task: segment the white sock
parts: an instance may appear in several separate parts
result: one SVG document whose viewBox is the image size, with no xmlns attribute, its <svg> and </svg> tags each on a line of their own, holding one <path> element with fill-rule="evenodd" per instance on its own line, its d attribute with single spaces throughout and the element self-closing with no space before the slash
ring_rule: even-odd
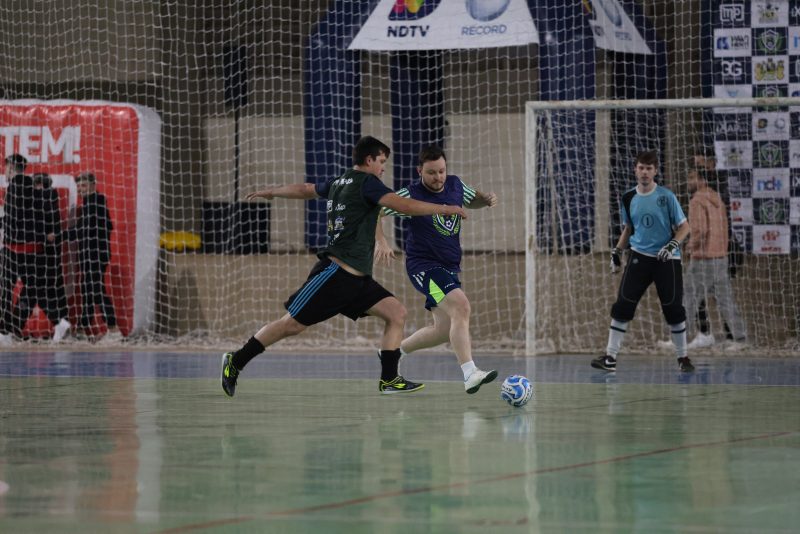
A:
<svg viewBox="0 0 800 534">
<path fill-rule="evenodd" d="M 675 347 L 676 356 L 679 358 L 685 357 L 687 353 L 686 321 L 676 324 L 670 325 L 671 337 L 673 343 Z"/>
<path fill-rule="evenodd" d="M 609 331 L 608 343 L 607 345 L 606 354 L 615 358 L 617 357 L 627 329 L 628 322 L 623 322 L 612 319 Z"/>
<path fill-rule="evenodd" d="M 461 365 L 461 368 L 464 375 L 465 382 L 469 377 L 477 368 L 473 361 L 469 361 Z"/>
</svg>

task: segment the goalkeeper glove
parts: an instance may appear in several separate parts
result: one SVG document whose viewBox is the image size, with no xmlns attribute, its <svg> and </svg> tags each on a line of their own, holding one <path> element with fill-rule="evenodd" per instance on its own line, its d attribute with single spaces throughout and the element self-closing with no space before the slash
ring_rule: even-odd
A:
<svg viewBox="0 0 800 534">
<path fill-rule="evenodd" d="M 679 247 L 679 243 L 676 239 L 672 239 L 660 249 L 657 255 L 658 260 L 665 262 L 672 259 L 673 253 Z"/>
<path fill-rule="evenodd" d="M 614 247 L 611 252 L 611 256 L 610 267 L 611 273 L 614 274 L 618 272 L 621 268 L 621 258 L 622 252 L 618 247 Z"/>
</svg>

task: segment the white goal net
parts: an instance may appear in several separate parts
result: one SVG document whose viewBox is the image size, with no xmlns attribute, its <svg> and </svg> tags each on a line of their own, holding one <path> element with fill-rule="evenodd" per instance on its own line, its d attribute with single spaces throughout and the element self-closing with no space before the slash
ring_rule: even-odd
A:
<svg viewBox="0 0 800 534">
<path fill-rule="evenodd" d="M 610 251 L 621 234 L 621 194 L 637 185 L 633 171 L 636 154 L 648 150 L 657 151 L 661 163 L 657 182 L 675 192 L 686 214 L 693 191 L 688 187 L 688 173 L 700 168 L 728 208 L 730 247 L 726 247 L 735 305 L 746 323 L 747 343 L 754 352 L 765 354 L 796 347 L 800 304 L 800 147 L 798 139 L 800 97 L 613 101 L 531 102 L 527 104 L 527 165 L 526 196 L 528 235 L 526 290 L 527 351 L 532 352 L 602 351 L 607 337 L 611 306 L 616 298 L 621 275 L 609 273 Z M 653 285 L 640 304 L 626 339 L 626 351 L 647 351 L 658 348 L 658 342 L 670 340 Z M 719 342 L 716 347 L 723 351 L 729 332 L 712 293 L 703 293 L 699 299 L 706 305 L 686 311 L 690 334 L 703 328 Z"/>
<path fill-rule="evenodd" d="M 86 210 L 74 177 L 90 171 L 106 201 L 112 226 L 101 284 L 83 288 L 81 240 L 63 235 L 56 244 L 63 265 L 27 269 L 19 263 L 3 275 L 4 295 L 25 314 L 21 336 L 26 342 L 54 336 L 57 322 L 49 320 L 48 291 L 33 301 L 24 287 L 49 286 L 59 268 L 72 334 L 85 314 L 84 293 L 95 292 L 86 341 L 102 337 L 113 322 L 129 344 L 234 347 L 284 312 L 283 301 L 304 281 L 324 238 L 324 203 L 295 201 L 243 202 L 246 195 L 267 185 L 325 180 L 349 168 L 351 148 L 360 135 L 378 136 L 393 148 L 384 183 L 397 190 L 416 178 L 416 156 L 425 143 L 442 143 L 448 156 L 448 170 L 469 185 L 499 195 L 497 208 L 477 210 L 463 226 L 463 284 L 472 304 L 471 333 L 477 349 L 499 351 L 547 350 L 596 350 L 603 342 L 611 284 L 594 297 L 594 291 L 611 280 L 599 274 L 615 224 L 616 199 L 634 150 L 648 144 L 662 152 L 665 177 L 680 182 L 693 151 L 713 143 L 715 121 L 705 112 L 612 111 L 602 116 L 586 110 L 549 113 L 553 131 L 566 119 L 568 135 L 539 136 L 541 160 L 552 167 L 540 180 L 570 174 L 575 182 L 555 181 L 536 197 L 537 234 L 524 226 L 532 198 L 526 198 L 526 101 L 787 96 L 800 92 L 800 11 L 796 2 L 681 0 L 584 0 L 580 2 L 517 0 L 324 0 L 320 1 L 146 0 L 16 0 L 0 3 L 0 151 L 4 157 L 18 153 L 28 159 L 27 175 L 48 173 L 58 194 L 61 231 L 66 232 Z M 771 296 L 789 297 L 793 253 L 756 255 L 749 251 L 736 288 L 757 345 L 776 346 L 789 337 L 794 312 Z M 280 345 L 285 348 L 319 347 L 364 350 L 380 339 L 380 321 L 337 318 Z M 407 333 L 429 323 L 430 316 L 406 277 L 402 255 L 390 266 L 377 268 L 374 275 L 408 307 Z M 553 285 L 536 289 L 537 300 L 555 292 L 532 312 L 531 292 L 526 290 L 526 253 L 539 255 L 538 278 Z M 402 223 L 386 219 L 385 232 L 401 251 Z M 659 322 L 641 320 L 642 338 L 660 338 Z M 764 330 L 772 319 L 781 317 L 782 336 Z M 0 199 L 8 192 L 9 178 L 0 181 Z"/>
</svg>

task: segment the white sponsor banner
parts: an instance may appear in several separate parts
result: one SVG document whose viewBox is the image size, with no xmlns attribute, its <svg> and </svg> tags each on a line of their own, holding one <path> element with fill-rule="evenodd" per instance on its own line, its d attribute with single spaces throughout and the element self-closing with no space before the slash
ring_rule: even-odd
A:
<svg viewBox="0 0 800 534">
<path fill-rule="evenodd" d="M 739 199 L 731 199 L 730 204 L 730 208 L 731 222 L 739 224 L 752 224 L 753 220 L 753 205 L 752 198 L 743 198 Z"/>
<path fill-rule="evenodd" d="M 745 85 L 714 85 L 714 98 L 748 98 L 752 97 L 752 85 L 749 84 Z M 713 109 L 715 113 L 745 113 L 749 115 L 751 111 L 751 108 L 735 107 L 717 107 Z"/>
<path fill-rule="evenodd" d="M 751 67 L 753 84 L 784 84 L 788 82 L 789 74 L 789 57 L 784 55 L 779 56 L 761 56 L 753 57 Z"/>
<path fill-rule="evenodd" d="M 748 57 L 752 55 L 751 46 L 751 28 L 734 28 L 732 29 L 714 29 L 714 57 Z"/>
<path fill-rule="evenodd" d="M 394 0 L 381 0 L 351 43 L 348 50 L 437 50 L 486 48 L 523 45 L 539 42 L 538 34 L 529 10 L 526 0 L 417 0 L 409 2 L 398 2 Z"/>
<path fill-rule="evenodd" d="M 715 141 L 714 145 L 717 162 L 717 168 L 723 170 L 742 168 L 748 169 L 752 167 L 753 161 L 753 143 L 749 141 Z"/>
<path fill-rule="evenodd" d="M 592 17 L 590 21 L 596 45 L 598 48 L 627 53 L 652 54 L 650 48 L 617 0 L 591 0 Z"/>
<path fill-rule="evenodd" d="M 758 1 L 753 1 L 751 5 L 751 26 L 755 28 L 760 27 L 764 27 L 787 26 L 789 19 L 789 9 L 788 0 L 760 0 Z"/>
<path fill-rule="evenodd" d="M 753 225 L 753 254 L 788 254 L 790 250 L 790 226 L 786 225 Z"/>
<path fill-rule="evenodd" d="M 790 189 L 790 170 L 787 168 L 776 168 L 774 169 L 753 169 L 752 173 L 752 197 L 757 198 L 788 198 Z"/>
<path fill-rule="evenodd" d="M 788 32 L 788 51 L 789 55 L 800 55 L 800 27 L 789 27 Z"/>
<path fill-rule="evenodd" d="M 790 218 L 789 222 L 793 225 L 800 225 L 800 197 L 791 197 L 790 200 Z"/>
<path fill-rule="evenodd" d="M 782 140 L 789 139 L 790 128 L 789 127 L 789 116 L 788 112 L 758 112 L 753 114 L 752 123 L 752 136 L 753 140 Z"/>
<path fill-rule="evenodd" d="M 794 139 L 789 141 L 789 164 L 790 168 L 800 168 L 800 140 Z"/>
</svg>

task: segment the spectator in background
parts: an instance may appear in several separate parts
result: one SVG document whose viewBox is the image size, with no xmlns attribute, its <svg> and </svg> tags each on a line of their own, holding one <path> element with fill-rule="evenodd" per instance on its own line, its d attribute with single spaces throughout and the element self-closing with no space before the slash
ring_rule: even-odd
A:
<svg viewBox="0 0 800 534">
<path fill-rule="evenodd" d="M 9 344 L 12 340 L 12 335 L 19 337 L 32 309 L 31 298 L 33 292 L 37 255 L 44 251 L 45 236 L 41 197 L 40 193 L 34 189 L 32 177 L 25 174 L 27 159 L 19 154 L 13 154 L 5 158 L 6 172 L 8 183 L 4 205 L 3 230 L 3 247 L 0 260 L 0 314 L 0 344 Z M 19 279 L 23 281 L 23 287 L 30 289 L 23 293 L 16 306 L 13 305 L 13 291 Z"/>
<path fill-rule="evenodd" d="M 691 195 L 688 214 L 690 233 L 685 253 L 689 261 L 686 271 L 684 294 L 685 309 L 694 309 L 700 299 L 706 299 L 709 295 L 714 296 L 725 322 L 730 328 L 735 344 L 745 343 L 746 337 L 745 325 L 734 303 L 728 268 L 728 242 L 729 238 L 727 210 L 720 194 L 709 185 L 709 176 L 715 174 L 700 167 L 690 172 L 688 179 L 688 188 Z M 702 331 L 698 336 L 703 336 Z"/>
<path fill-rule="evenodd" d="M 105 283 L 105 273 L 110 261 L 110 235 L 113 228 L 109 213 L 105 196 L 96 191 L 96 178 L 94 174 L 87 172 L 74 177 L 82 203 L 78 208 L 77 220 L 74 226 L 68 230 L 68 240 L 78 242 L 78 253 L 81 276 L 81 290 L 82 312 L 77 326 L 89 334 L 97 306 L 99 309 L 112 337 L 119 337 L 114 307 Z"/>
<path fill-rule="evenodd" d="M 52 186 L 52 179 L 47 173 L 38 173 L 33 175 L 34 189 L 41 191 L 45 234 L 44 252 L 38 255 L 38 261 L 36 277 L 35 300 L 48 318 L 54 325 L 53 341 L 59 342 L 69 333 L 72 326 L 68 319 L 67 297 L 65 289 L 62 262 L 62 229 L 58 193 Z"/>
<path fill-rule="evenodd" d="M 707 170 L 708 184 L 719 193 L 724 205 L 728 224 L 728 271 L 730 278 L 735 278 L 737 271 L 737 267 L 741 265 L 742 255 L 741 247 L 731 234 L 730 203 L 730 198 L 727 185 L 718 180 L 716 170 L 717 163 L 714 148 L 708 146 L 692 156 L 692 168 Z M 711 332 L 711 326 L 708 319 L 706 298 L 700 298 L 695 315 L 698 325 L 698 334 L 689 344 L 688 349 L 695 349 L 709 347 L 715 344 L 716 340 Z M 724 321 L 723 325 L 727 340 L 734 340 L 728 323 Z M 687 308 L 687 315 L 693 312 Z"/>
</svg>

